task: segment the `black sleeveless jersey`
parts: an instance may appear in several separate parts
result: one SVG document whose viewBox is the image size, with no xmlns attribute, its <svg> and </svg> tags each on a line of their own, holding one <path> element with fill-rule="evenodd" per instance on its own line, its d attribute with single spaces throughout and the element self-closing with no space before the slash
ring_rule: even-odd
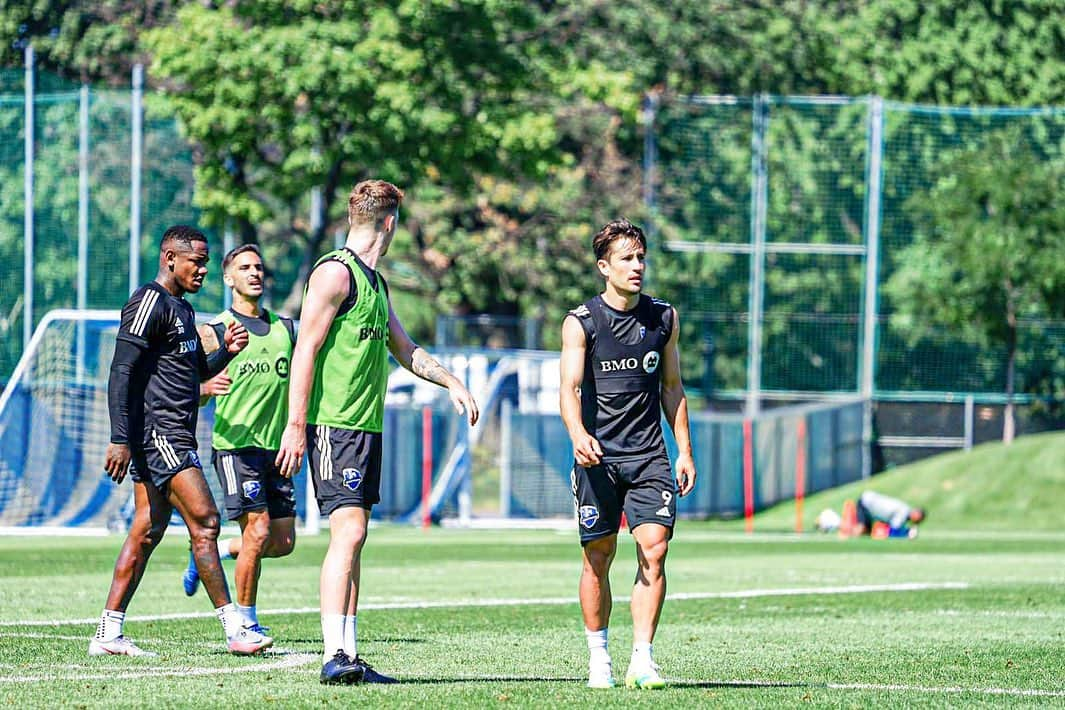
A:
<svg viewBox="0 0 1065 710">
<path fill-rule="evenodd" d="M 583 326 L 586 339 L 585 368 L 581 392 L 582 420 L 587 431 L 600 442 L 605 459 L 617 460 L 634 458 L 665 450 L 661 428 L 661 381 L 660 364 L 673 327 L 672 306 L 666 302 L 642 294 L 635 308 L 621 312 L 606 304 L 599 295 L 569 313 Z"/>
</svg>

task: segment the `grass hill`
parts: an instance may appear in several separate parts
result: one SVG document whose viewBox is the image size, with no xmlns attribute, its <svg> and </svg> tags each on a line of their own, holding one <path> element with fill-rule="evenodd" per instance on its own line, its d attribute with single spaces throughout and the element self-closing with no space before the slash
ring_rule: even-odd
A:
<svg viewBox="0 0 1065 710">
<path fill-rule="evenodd" d="M 928 516 L 922 530 L 1060 530 L 1065 522 L 1065 431 L 1021 437 L 1008 446 L 998 443 L 983 444 L 967 452 L 950 452 L 894 469 L 862 481 L 806 497 L 803 515 L 803 530 L 812 530 L 817 513 L 827 507 L 839 512 L 844 500 L 857 498 L 863 490 L 870 489 L 900 498 L 913 505 L 926 508 Z M 783 503 L 755 515 L 755 531 L 794 530 L 795 503 Z"/>
</svg>

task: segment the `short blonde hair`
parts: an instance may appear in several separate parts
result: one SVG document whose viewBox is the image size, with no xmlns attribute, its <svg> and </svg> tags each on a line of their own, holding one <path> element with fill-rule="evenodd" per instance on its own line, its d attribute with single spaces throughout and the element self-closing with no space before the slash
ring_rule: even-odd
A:
<svg viewBox="0 0 1065 710">
<path fill-rule="evenodd" d="M 350 225 L 375 224 L 398 208 L 404 197 L 404 192 L 394 185 L 384 180 L 366 180 L 356 184 L 349 195 L 348 206 L 348 220 Z"/>
</svg>

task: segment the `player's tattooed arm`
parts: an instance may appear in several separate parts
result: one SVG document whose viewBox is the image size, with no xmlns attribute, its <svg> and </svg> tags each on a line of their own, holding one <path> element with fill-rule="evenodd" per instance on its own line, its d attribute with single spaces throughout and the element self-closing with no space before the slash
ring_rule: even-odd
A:
<svg viewBox="0 0 1065 710">
<path fill-rule="evenodd" d="M 448 387 L 450 374 L 439 362 L 420 347 L 416 347 L 411 356 L 411 371 L 423 379 L 441 386 Z"/>
<path fill-rule="evenodd" d="M 447 389 L 449 398 L 456 410 L 461 414 L 465 414 L 470 425 L 475 425 L 479 417 L 479 409 L 475 400 L 463 384 L 436 360 L 414 342 L 406 332 L 392 308 L 389 304 L 388 337 L 388 348 L 399 364 L 421 378 Z"/>
</svg>

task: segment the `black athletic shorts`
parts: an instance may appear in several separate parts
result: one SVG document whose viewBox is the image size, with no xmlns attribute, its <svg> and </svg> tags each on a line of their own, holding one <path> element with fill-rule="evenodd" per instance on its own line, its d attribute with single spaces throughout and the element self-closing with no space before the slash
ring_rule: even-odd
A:
<svg viewBox="0 0 1065 710">
<path fill-rule="evenodd" d="M 380 501 L 380 488 L 382 441 L 382 434 L 313 424 L 307 425 L 308 457 L 317 500 L 321 514 L 326 516 L 343 507 L 359 507 L 369 510 Z"/>
<path fill-rule="evenodd" d="M 224 494 L 226 512 L 228 520 L 238 520 L 244 513 L 266 510 L 272 520 L 295 516 L 296 504 L 295 491 L 292 479 L 281 476 L 276 465 L 277 451 L 250 447 L 237 450 L 213 450 L 212 461 Z"/>
<path fill-rule="evenodd" d="M 195 437 L 185 432 L 163 434 L 153 429 L 147 443 L 140 447 L 131 446 L 131 460 L 129 474 L 133 481 L 143 483 L 152 483 L 156 488 L 165 491 L 171 479 L 180 472 L 189 468 L 203 469 L 199 458 Z"/>
<path fill-rule="evenodd" d="M 581 545 L 596 539 L 618 533 L 623 511 L 626 517 L 630 531 L 641 524 L 656 523 L 669 528 L 671 536 L 676 518 L 676 484 L 668 457 L 664 451 L 636 459 L 609 461 L 587 468 L 575 464 L 571 476 L 571 482 L 577 508 Z"/>
</svg>

